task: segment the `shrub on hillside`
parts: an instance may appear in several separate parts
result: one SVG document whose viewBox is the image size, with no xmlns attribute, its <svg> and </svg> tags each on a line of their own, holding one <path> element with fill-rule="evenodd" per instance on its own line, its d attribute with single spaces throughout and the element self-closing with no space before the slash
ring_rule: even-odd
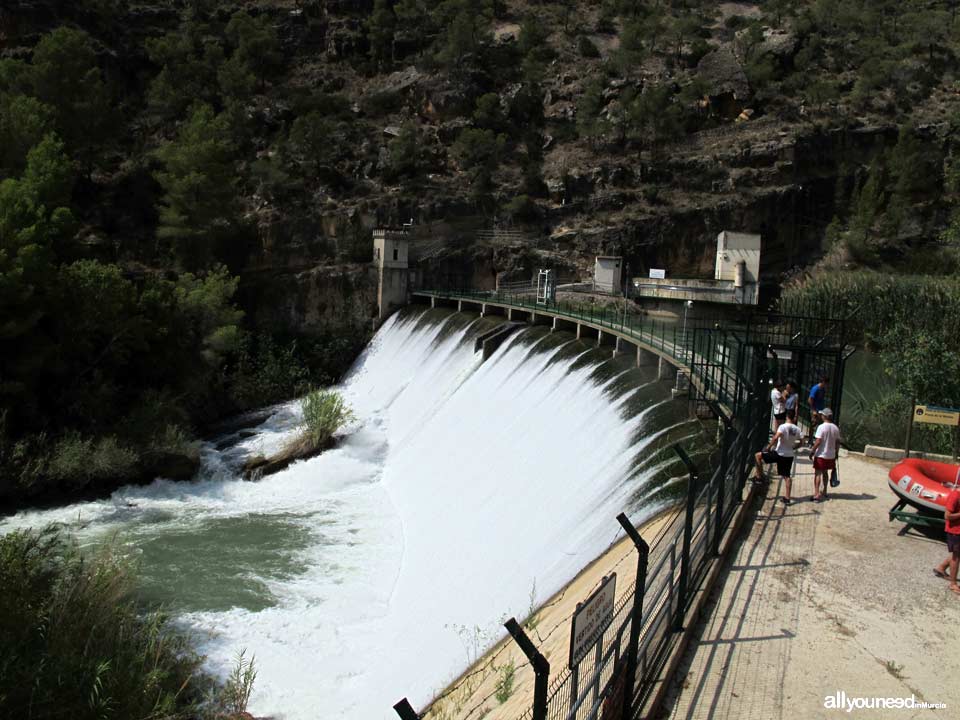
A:
<svg viewBox="0 0 960 720">
<path fill-rule="evenodd" d="M 586 35 L 580 35 L 578 42 L 578 51 L 583 57 L 590 58 L 599 58 L 601 54 L 595 43 Z"/>
</svg>

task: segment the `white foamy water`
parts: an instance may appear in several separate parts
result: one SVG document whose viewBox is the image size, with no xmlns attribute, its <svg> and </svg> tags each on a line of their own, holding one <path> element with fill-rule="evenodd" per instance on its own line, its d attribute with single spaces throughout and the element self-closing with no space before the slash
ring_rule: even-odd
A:
<svg viewBox="0 0 960 720">
<path fill-rule="evenodd" d="M 159 480 L 148 486 L 123 488 L 109 499 L 45 511 L 25 512 L 0 522 L 0 531 L 50 522 L 65 522 L 86 543 L 115 532 L 143 557 L 143 574 L 170 600 L 179 622 L 199 632 L 212 669 L 225 674 L 240 648 L 256 655 L 258 675 L 250 711 L 292 720 L 393 718 L 392 704 L 405 695 L 419 708 L 461 670 L 475 650 L 463 629 L 480 627 L 487 646 L 497 639 L 504 617 L 527 615 L 533 583 L 542 602 L 606 548 L 617 534 L 614 518 L 643 478 L 624 482 L 639 447 L 635 432 L 652 419 L 644 412 L 625 422 L 619 403 L 613 403 L 589 377 L 596 365 L 557 359 L 562 347 L 534 353 L 523 332 L 512 335 L 487 363 L 481 363 L 456 316 L 434 323 L 394 317 L 380 330 L 341 388 L 358 417 L 339 447 L 255 483 L 241 481 L 233 469 L 240 455 L 279 448 L 296 427 L 298 403 L 288 404 L 237 446 L 220 451 L 206 446 L 204 478 L 187 484 Z"/>
</svg>

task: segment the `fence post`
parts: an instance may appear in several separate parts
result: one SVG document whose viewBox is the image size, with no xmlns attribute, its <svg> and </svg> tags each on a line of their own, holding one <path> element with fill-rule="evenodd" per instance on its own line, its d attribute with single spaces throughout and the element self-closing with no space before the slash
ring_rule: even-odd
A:
<svg viewBox="0 0 960 720">
<path fill-rule="evenodd" d="M 698 481 L 698 470 L 689 457 L 678 444 L 674 444 L 673 449 L 687 468 L 689 474 L 681 559 L 680 577 L 678 585 L 678 604 L 673 626 L 674 630 L 678 631 L 683 629 L 683 621 L 685 613 L 690 569 L 690 558 L 693 521 Z"/>
<path fill-rule="evenodd" d="M 533 667 L 535 674 L 535 681 L 532 720 L 546 720 L 547 714 L 547 695 L 550 666 L 548 661 L 533 644 L 514 618 L 510 618 L 504 625 L 507 630 L 522 650 Z"/>
<path fill-rule="evenodd" d="M 639 637 L 642 623 L 643 597 L 645 590 L 649 553 L 649 547 L 623 512 L 616 518 L 633 542 L 638 552 L 638 563 L 634 594 L 634 603 L 631 618 L 631 626 L 626 657 L 626 663 L 622 707 L 622 720 L 630 719 L 635 689 L 635 682 L 638 660 Z"/>
<path fill-rule="evenodd" d="M 403 698 L 393 706 L 393 708 L 401 719 L 402 720 L 420 720 L 420 716 L 412 708 L 407 698 Z"/>
<path fill-rule="evenodd" d="M 732 419 L 727 417 L 716 402 L 710 402 L 711 408 L 720 419 L 725 427 L 722 438 L 721 454 L 719 475 L 720 481 L 717 492 L 717 508 L 716 512 L 717 522 L 714 529 L 714 536 L 712 540 L 713 556 L 719 556 L 719 550 L 723 529 L 724 498 L 726 487 L 727 470 L 729 462 L 729 453 L 732 437 L 735 431 L 732 423 Z"/>
</svg>

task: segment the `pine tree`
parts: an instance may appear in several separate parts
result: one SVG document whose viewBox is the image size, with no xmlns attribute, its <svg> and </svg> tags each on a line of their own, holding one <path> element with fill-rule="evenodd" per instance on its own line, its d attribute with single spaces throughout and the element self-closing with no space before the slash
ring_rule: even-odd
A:
<svg viewBox="0 0 960 720">
<path fill-rule="evenodd" d="M 389 0 L 375 0 L 374 7 L 367 21 L 367 29 L 369 44 L 369 55 L 379 68 L 387 67 L 393 60 L 393 47 L 396 24 L 396 19 Z"/>
<path fill-rule="evenodd" d="M 154 175 L 165 192 L 158 208 L 160 220 L 156 235 L 160 241 L 169 241 L 178 260 L 186 269 L 202 269 L 208 267 L 213 259 L 218 241 L 225 239 L 235 225 L 235 184 L 234 151 L 230 138 L 229 123 L 222 117 L 216 115 L 210 106 L 202 104 L 193 108 L 189 118 L 180 129 L 177 139 L 161 147 L 155 154 L 165 168 Z"/>
<path fill-rule="evenodd" d="M 114 116 L 109 95 L 98 64 L 92 41 L 86 33 L 65 27 L 60 27 L 41 38 L 34 50 L 31 72 L 35 96 L 54 110 L 57 131 L 73 154 L 90 163 L 100 154 L 99 148 L 111 135 Z"/>
</svg>

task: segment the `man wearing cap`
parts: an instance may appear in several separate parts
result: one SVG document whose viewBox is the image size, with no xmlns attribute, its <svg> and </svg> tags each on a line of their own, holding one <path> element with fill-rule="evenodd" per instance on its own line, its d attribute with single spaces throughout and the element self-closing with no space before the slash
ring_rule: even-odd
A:
<svg viewBox="0 0 960 720">
<path fill-rule="evenodd" d="M 814 491 L 813 502 L 820 502 L 826 499 L 829 478 L 831 471 L 835 469 L 840 439 L 839 427 L 832 422 L 832 411 L 827 407 L 818 412 L 822 421 L 816 430 L 814 444 L 810 452 L 815 473 L 814 478 Z"/>
</svg>

